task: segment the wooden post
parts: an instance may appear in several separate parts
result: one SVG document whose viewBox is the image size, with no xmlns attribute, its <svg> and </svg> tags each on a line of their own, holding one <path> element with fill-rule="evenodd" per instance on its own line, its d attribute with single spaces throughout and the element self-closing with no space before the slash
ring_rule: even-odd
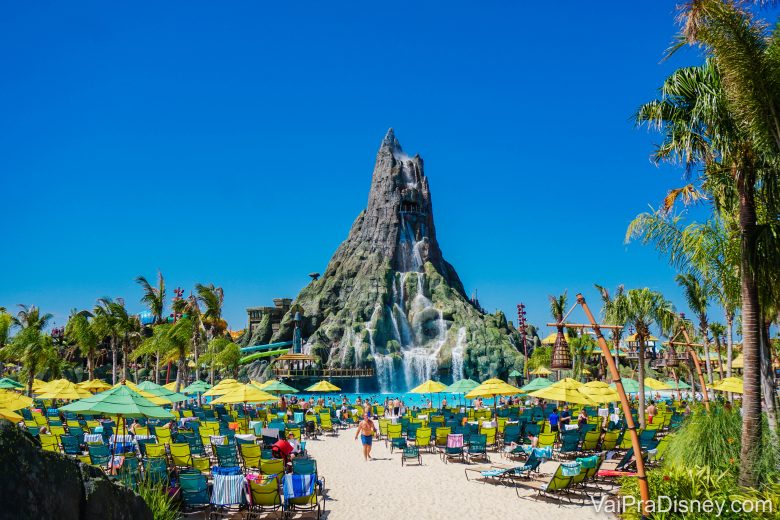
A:
<svg viewBox="0 0 780 520">
<path fill-rule="evenodd" d="M 684 324 L 681 324 L 681 331 L 685 339 L 689 355 L 692 357 L 702 389 L 703 398 L 705 409 L 710 412 L 708 392 L 706 384 L 698 357 L 698 355 L 691 346 L 692 344 Z M 694 399 L 695 397 L 695 387 L 694 390 Z"/>
<path fill-rule="evenodd" d="M 681 393 L 679 385 L 679 379 L 675 371 L 672 367 L 671 371 L 673 376 L 675 380 L 675 384 L 678 395 L 678 401 L 682 401 Z"/>
<path fill-rule="evenodd" d="M 635 458 L 643 519 L 647 518 L 647 505 L 650 500 L 649 488 L 638 434 L 633 419 L 629 403 L 617 366 L 599 326 L 587 305 L 585 299 L 581 294 L 577 294 L 577 301 L 582 307 L 589 320 L 596 335 L 597 341 L 602 350 L 602 354 L 606 359 L 617 391 L 619 395 L 628 431 L 630 435 Z"/>
</svg>

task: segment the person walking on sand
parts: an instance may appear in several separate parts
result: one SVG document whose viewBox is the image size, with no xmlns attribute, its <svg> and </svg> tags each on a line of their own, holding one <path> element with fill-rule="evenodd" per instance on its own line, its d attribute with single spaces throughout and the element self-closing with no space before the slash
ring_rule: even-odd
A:
<svg viewBox="0 0 780 520">
<path fill-rule="evenodd" d="M 372 441 L 376 433 L 376 429 L 372 420 L 368 414 L 364 414 L 364 420 L 360 422 L 356 431 L 355 440 L 357 440 L 359 434 L 360 435 L 363 449 L 364 461 L 373 460 L 371 456 Z"/>
</svg>

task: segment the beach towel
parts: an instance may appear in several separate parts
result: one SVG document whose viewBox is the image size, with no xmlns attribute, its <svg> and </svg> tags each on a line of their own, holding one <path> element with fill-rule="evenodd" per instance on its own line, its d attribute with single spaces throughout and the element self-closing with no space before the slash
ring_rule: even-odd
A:
<svg viewBox="0 0 780 520">
<path fill-rule="evenodd" d="M 463 448 L 463 434 L 449 434 L 447 438 L 447 448 Z"/>
<path fill-rule="evenodd" d="M 315 475 L 311 474 L 307 475 L 285 474 L 283 481 L 283 492 L 285 501 L 289 501 L 291 499 L 309 496 L 313 494 L 316 481 Z"/>
<path fill-rule="evenodd" d="M 579 475 L 581 471 L 582 467 L 580 463 L 576 462 L 566 463 L 561 464 L 562 468 L 562 472 L 563 476 L 568 477 L 573 477 Z"/>
<path fill-rule="evenodd" d="M 533 448 L 532 452 L 537 458 L 544 459 L 552 459 L 552 447 L 547 447 L 545 448 Z"/>
<path fill-rule="evenodd" d="M 598 462 L 598 454 L 593 456 L 580 458 L 576 458 L 576 462 L 581 464 L 583 469 L 591 469 L 595 468 Z"/>
<path fill-rule="evenodd" d="M 220 446 L 225 444 L 225 440 L 226 436 L 220 435 L 210 435 L 210 440 L 211 444 Z"/>
<path fill-rule="evenodd" d="M 223 474 L 215 472 L 213 478 L 213 486 L 211 499 L 211 503 L 218 506 L 224 506 L 242 504 L 244 499 L 245 487 L 245 479 L 241 474 L 239 468 L 222 468 L 215 466 L 211 470 L 221 470 L 225 473 L 227 472 L 223 470 L 230 470 L 234 469 L 239 470 L 238 474 Z"/>
</svg>

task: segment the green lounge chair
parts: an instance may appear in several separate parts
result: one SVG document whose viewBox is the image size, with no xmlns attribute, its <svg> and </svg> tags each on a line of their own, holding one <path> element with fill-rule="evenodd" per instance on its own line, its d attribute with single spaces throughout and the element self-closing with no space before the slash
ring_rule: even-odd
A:
<svg viewBox="0 0 780 520">
<path fill-rule="evenodd" d="M 402 467 L 408 460 L 416 460 L 420 466 L 422 463 L 422 459 L 419 450 L 418 446 L 406 446 L 403 450 L 401 459 Z"/>
<path fill-rule="evenodd" d="M 564 492 L 568 490 L 573 478 L 574 477 L 564 476 L 564 470 L 565 468 L 563 464 L 559 464 L 555 471 L 547 482 L 540 485 L 537 489 L 539 495 L 546 495 L 553 496 Z"/>
<path fill-rule="evenodd" d="M 279 475 L 276 475 L 263 481 L 255 480 L 249 481 L 250 499 L 249 509 L 247 519 L 250 520 L 255 520 L 263 517 L 266 513 L 278 511 L 280 519 L 284 517 L 283 504 L 280 489 L 280 479 Z"/>
</svg>

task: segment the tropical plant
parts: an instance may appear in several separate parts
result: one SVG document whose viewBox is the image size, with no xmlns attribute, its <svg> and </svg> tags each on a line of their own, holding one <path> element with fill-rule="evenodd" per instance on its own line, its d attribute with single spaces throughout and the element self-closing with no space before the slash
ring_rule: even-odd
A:
<svg viewBox="0 0 780 520">
<path fill-rule="evenodd" d="M 177 375 L 175 389 L 177 393 L 186 384 L 187 378 L 187 359 L 191 352 L 192 345 L 193 329 L 196 329 L 194 322 L 191 318 L 185 317 L 177 321 L 170 329 L 167 334 L 167 339 L 170 343 L 170 347 L 168 351 L 168 360 L 175 360 L 177 364 Z"/>
<path fill-rule="evenodd" d="M 155 383 L 159 384 L 160 380 L 159 376 L 160 368 L 160 364 L 163 358 L 168 358 L 170 351 L 174 348 L 172 343 L 169 338 L 169 334 L 172 324 L 161 324 L 156 326 L 152 330 L 152 336 L 145 338 L 130 356 L 137 361 L 141 357 L 154 359 L 154 363 Z"/>
<path fill-rule="evenodd" d="M 90 314 L 86 312 L 77 312 L 73 310 L 66 325 L 65 331 L 67 338 L 71 341 L 75 342 L 79 350 L 86 360 L 88 379 L 90 380 L 94 379 L 95 362 L 101 340 L 94 321 L 89 319 Z"/>
<path fill-rule="evenodd" d="M 645 401 L 645 359 L 647 342 L 651 335 L 650 330 L 651 326 L 655 325 L 663 331 L 668 331 L 672 328 L 676 318 L 673 306 L 661 293 L 653 291 L 648 288 L 628 290 L 625 295 L 625 313 L 626 321 L 636 330 L 636 340 L 638 344 L 638 371 L 639 393 L 639 420 L 641 427 L 645 427 L 644 407 Z"/>
<path fill-rule="evenodd" d="M 723 367 L 723 357 L 721 356 L 722 350 L 722 343 L 721 338 L 725 336 L 726 330 L 726 326 L 718 322 L 709 322 L 709 329 L 712 334 L 716 346 L 720 378 L 722 379 L 725 377 Z"/>
<path fill-rule="evenodd" d="M 224 293 L 221 287 L 217 287 L 212 284 L 206 285 L 200 284 L 196 284 L 195 288 L 197 295 L 198 302 L 203 306 L 202 316 L 200 324 L 206 335 L 207 342 L 223 334 L 227 327 L 226 323 L 222 318 L 222 310 L 224 299 Z M 198 364 L 198 352 L 196 347 L 195 352 L 195 363 Z M 196 367 L 196 379 L 198 378 L 197 369 Z"/>
<path fill-rule="evenodd" d="M 144 479 L 139 482 L 137 490 L 138 494 L 142 497 L 151 511 L 153 520 L 176 520 L 180 518 L 180 513 L 173 497 L 163 485 L 153 483 L 150 479 Z"/>
<path fill-rule="evenodd" d="M 152 286 L 148 280 L 142 276 L 138 276 L 135 281 L 142 287 L 144 293 L 140 301 L 145 304 L 154 318 L 154 323 L 159 324 L 163 323 L 163 317 L 165 309 L 166 288 L 164 279 L 162 273 L 158 270 L 158 279 L 156 287 Z"/>
<path fill-rule="evenodd" d="M 229 372 L 237 379 L 240 365 L 241 355 L 240 347 L 235 343 L 230 342 L 218 353 L 218 363 L 225 368 Z"/>
<path fill-rule="evenodd" d="M 593 284 L 599 292 L 602 302 L 601 316 L 605 323 L 616 325 L 623 325 L 627 322 L 625 290 L 624 285 L 618 285 L 612 295 L 604 286 Z M 615 361 L 619 366 L 620 347 L 623 331 L 622 327 L 617 329 L 610 329 L 616 355 Z M 605 366 L 601 369 L 608 373 Z M 602 355 L 601 360 L 604 366 L 604 359 Z"/>
<path fill-rule="evenodd" d="M 704 347 L 705 364 L 709 383 L 713 384 L 713 375 L 711 362 L 710 358 L 708 310 L 709 294 L 708 289 L 705 284 L 699 282 L 699 278 L 690 273 L 678 274 L 675 279 L 678 284 L 683 290 L 684 297 L 690 310 L 695 314 L 699 321 L 699 333 L 702 339 Z"/>
<path fill-rule="evenodd" d="M 756 21 L 742 3 L 719 0 L 696 0 L 685 5 L 682 18 L 683 24 L 679 46 L 689 44 L 702 46 L 709 57 L 704 65 L 678 70 L 665 82 L 661 98 L 641 108 L 637 120 L 663 131 L 665 139 L 654 154 L 657 161 L 683 162 L 687 172 L 699 170 L 702 187 L 711 194 L 718 211 L 732 215 L 738 228 L 740 289 L 743 329 L 744 382 L 743 407 L 743 438 L 740 483 L 746 486 L 754 485 L 759 478 L 753 468 L 761 438 L 761 316 L 760 305 L 762 293 L 777 292 L 769 281 L 776 278 L 779 176 L 780 139 L 780 32 L 770 33 L 765 23 Z"/>
<path fill-rule="evenodd" d="M 13 322 L 13 318 L 3 307 L 0 311 L 0 349 L 2 349 L 8 342 L 10 338 L 10 332 Z"/>
<path fill-rule="evenodd" d="M 52 314 L 42 313 L 38 307 L 34 306 L 20 305 L 20 309 L 16 316 L 12 318 L 12 325 L 20 329 L 9 343 L 0 350 L 0 357 L 6 361 L 14 361 L 20 363 L 26 371 L 27 379 L 27 395 L 32 397 L 32 388 L 34 379 L 37 372 L 49 364 L 51 359 L 56 353 L 51 336 L 45 333 L 44 329 L 52 319 Z"/>
</svg>

